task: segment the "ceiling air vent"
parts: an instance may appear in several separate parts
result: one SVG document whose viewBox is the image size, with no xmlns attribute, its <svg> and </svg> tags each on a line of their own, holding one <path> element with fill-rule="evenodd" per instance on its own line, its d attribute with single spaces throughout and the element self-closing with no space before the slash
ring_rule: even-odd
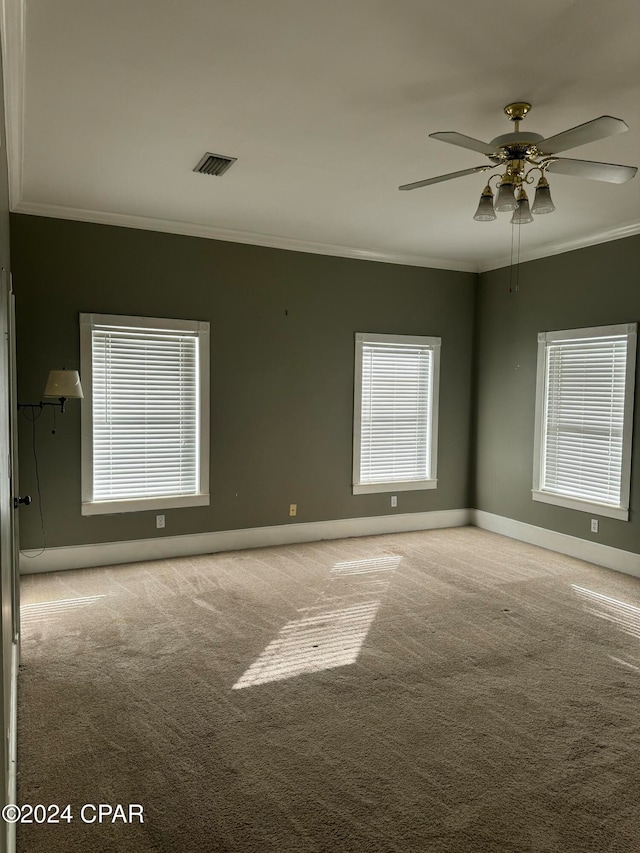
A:
<svg viewBox="0 0 640 853">
<path fill-rule="evenodd" d="M 232 157 L 210 153 L 208 152 L 202 158 L 193 171 L 199 173 L 217 176 L 224 174 L 237 159 Z"/>
</svg>

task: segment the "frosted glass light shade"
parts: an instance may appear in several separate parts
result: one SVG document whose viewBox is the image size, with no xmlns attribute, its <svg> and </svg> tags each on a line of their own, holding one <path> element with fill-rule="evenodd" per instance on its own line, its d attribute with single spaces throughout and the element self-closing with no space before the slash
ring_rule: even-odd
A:
<svg viewBox="0 0 640 853">
<path fill-rule="evenodd" d="M 496 201 L 495 210 L 499 212 L 507 212 L 515 210 L 517 205 L 514 193 L 514 184 L 510 181 L 503 180 L 499 186 Z"/>
<path fill-rule="evenodd" d="M 477 221 L 491 221 L 497 219 L 493 204 L 493 193 L 488 184 L 482 193 L 478 207 L 473 218 Z"/>
<path fill-rule="evenodd" d="M 43 394 L 44 398 L 83 398 L 83 394 L 78 371 L 74 370 L 51 370 Z"/>
<path fill-rule="evenodd" d="M 533 217 L 530 210 L 527 196 L 522 192 L 517 201 L 517 206 L 510 221 L 511 224 L 520 225 L 529 223 L 533 221 Z"/>
<path fill-rule="evenodd" d="M 546 178 L 542 177 L 537 185 L 533 204 L 530 211 L 535 215 L 549 213 L 555 211 L 555 206 L 552 201 L 550 194 L 550 188 Z"/>
</svg>

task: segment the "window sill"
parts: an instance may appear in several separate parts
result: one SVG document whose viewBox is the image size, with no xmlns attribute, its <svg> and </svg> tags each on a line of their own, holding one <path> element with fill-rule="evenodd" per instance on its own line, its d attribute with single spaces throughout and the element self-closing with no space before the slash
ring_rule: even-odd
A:
<svg viewBox="0 0 640 853">
<path fill-rule="evenodd" d="M 421 490 L 432 489 L 437 488 L 437 478 L 430 480 L 406 481 L 357 484 L 353 484 L 353 495 L 361 494 Z"/>
<path fill-rule="evenodd" d="M 593 514 L 625 521 L 628 521 L 629 515 L 629 508 L 617 507 L 611 505 L 588 501 L 575 498 L 550 492 L 537 490 L 532 490 L 532 496 L 533 500 L 559 506 Z"/>
<path fill-rule="evenodd" d="M 171 496 L 130 500 L 86 502 L 82 502 L 81 515 L 88 516 L 133 512 L 210 505 L 210 494 L 201 494 L 199 495 Z"/>
</svg>

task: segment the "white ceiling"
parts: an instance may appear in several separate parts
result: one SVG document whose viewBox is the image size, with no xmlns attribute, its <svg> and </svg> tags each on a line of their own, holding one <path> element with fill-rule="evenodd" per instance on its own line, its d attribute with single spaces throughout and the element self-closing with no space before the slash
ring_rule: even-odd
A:
<svg viewBox="0 0 640 853">
<path fill-rule="evenodd" d="M 523 127 L 548 136 L 606 113 L 625 120 L 630 131 L 565 153 L 567 157 L 640 165 L 640 4 L 635 0 L 539 0 L 534 4 L 384 0 L 55 0 L 3 0 L 5 73 L 12 210 L 21 212 L 133 226 L 318 252 L 468 270 L 486 269 L 508 263 L 512 237 L 508 214 L 489 224 L 471 219 L 486 177 L 480 174 L 410 192 L 398 192 L 398 185 L 488 162 L 483 156 L 427 138 L 432 131 L 453 130 L 487 141 L 513 129 L 501 110 L 510 101 L 527 100 L 534 106 Z M 521 258 L 535 257 L 640 232 L 640 175 L 622 186 L 557 175 L 549 177 L 557 211 L 521 228 Z M 206 150 L 239 158 L 224 177 L 202 176 L 192 171 Z"/>
</svg>

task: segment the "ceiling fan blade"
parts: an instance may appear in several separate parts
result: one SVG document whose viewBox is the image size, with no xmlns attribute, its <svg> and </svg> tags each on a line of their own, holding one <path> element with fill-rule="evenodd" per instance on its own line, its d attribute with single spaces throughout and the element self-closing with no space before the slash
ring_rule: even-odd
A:
<svg viewBox="0 0 640 853">
<path fill-rule="evenodd" d="M 623 120 L 608 116 L 602 116 L 536 143 L 538 150 L 547 154 L 553 154 L 586 144 L 628 130 L 628 126 Z"/>
<path fill-rule="evenodd" d="M 546 167 L 546 171 L 561 174 L 614 183 L 623 183 L 633 178 L 637 171 L 637 167 L 565 158 L 559 158 Z"/>
<path fill-rule="evenodd" d="M 496 153 L 496 147 L 489 144 L 468 136 L 455 132 L 438 132 L 429 134 L 429 137 L 490 156 Z"/>
<path fill-rule="evenodd" d="M 487 165 L 483 165 L 431 178 L 404 185 L 400 186 L 398 190 L 410 190 L 430 185 L 468 175 L 494 168 L 494 167 Z"/>
</svg>

